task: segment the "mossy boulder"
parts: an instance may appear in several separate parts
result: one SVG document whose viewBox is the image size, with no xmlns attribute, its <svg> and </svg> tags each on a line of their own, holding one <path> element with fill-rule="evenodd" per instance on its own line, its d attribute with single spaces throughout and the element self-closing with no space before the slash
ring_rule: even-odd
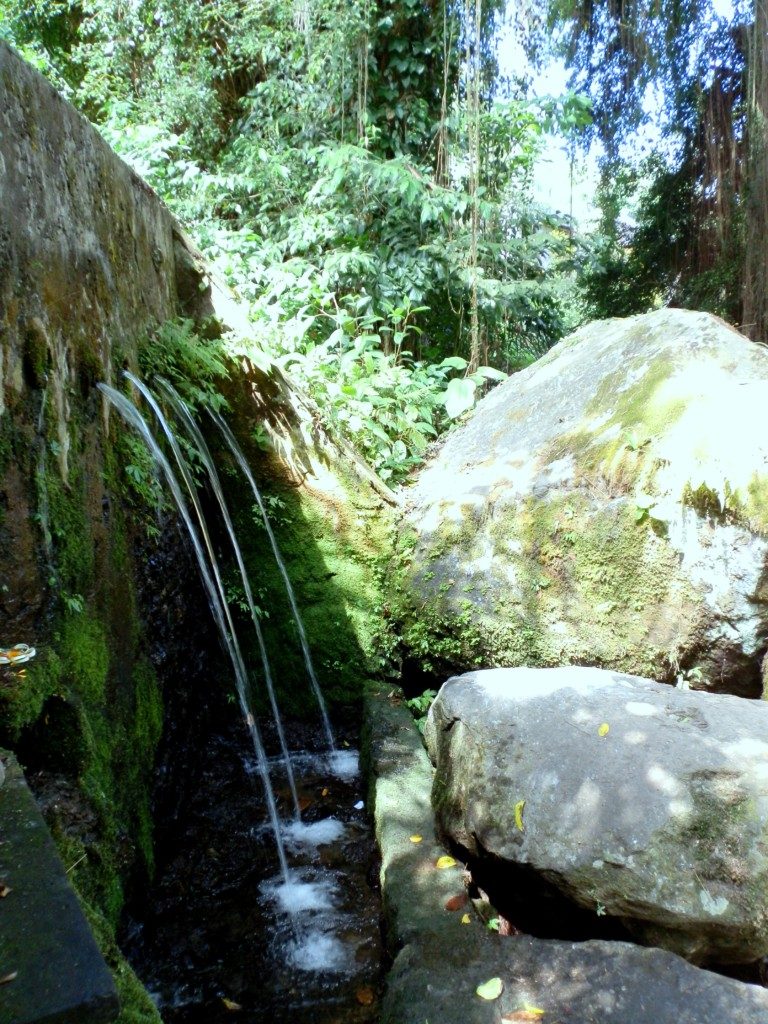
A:
<svg viewBox="0 0 768 1024">
<path fill-rule="evenodd" d="M 424 659 L 432 655 L 455 670 L 477 666 L 593 664 L 672 681 L 682 675 L 691 685 L 755 695 L 759 692 L 768 628 L 766 562 L 768 551 L 768 353 L 709 314 L 664 310 L 638 317 L 593 323 L 561 342 L 533 366 L 499 386 L 481 402 L 468 422 L 455 431 L 418 479 L 407 503 L 402 585 L 406 643 Z"/>
<path fill-rule="evenodd" d="M 492 858 L 499 891 L 536 893 L 538 883 L 562 900 L 564 917 L 569 903 L 602 919 L 618 918 L 639 940 L 676 952 L 698 963 L 752 963 L 768 955 L 768 708 L 764 702 L 678 689 L 645 679 L 591 668 L 569 667 L 557 669 L 505 669 L 482 671 L 452 678 L 442 688 L 430 712 L 425 735 L 436 769 L 432 798 L 441 831 L 477 858 Z"/>
</svg>

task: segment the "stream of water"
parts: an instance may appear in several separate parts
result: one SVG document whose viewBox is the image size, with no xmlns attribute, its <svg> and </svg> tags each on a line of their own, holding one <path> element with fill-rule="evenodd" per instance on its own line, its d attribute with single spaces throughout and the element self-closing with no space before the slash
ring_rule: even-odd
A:
<svg viewBox="0 0 768 1024">
<path fill-rule="evenodd" d="M 317 678 L 295 596 L 254 477 L 228 426 L 217 414 L 212 414 L 236 461 L 249 481 L 289 598 L 309 679 L 322 715 L 322 741 L 302 736 L 301 750 L 292 752 L 276 701 L 272 674 L 246 568 L 211 451 L 189 410 L 172 386 L 161 380 L 157 385 L 191 442 L 195 456 L 205 468 L 238 568 L 257 641 L 273 718 L 267 737 L 275 752 L 270 758 L 252 708 L 250 676 L 242 655 L 216 555 L 191 466 L 154 393 L 134 375 L 125 374 L 153 411 L 196 516 L 194 521 L 179 480 L 144 417 L 124 394 L 100 384 L 104 396 L 143 438 L 165 478 L 191 542 L 208 601 L 235 676 L 241 713 L 207 732 L 202 772 L 157 856 L 162 869 L 142 912 L 126 927 L 122 943 L 169 1024 L 217 1024 L 235 1014 L 247 1024 L 290 1022 L 311 1018 L 315 1024 L 374 1024 L 382 958 L 374 847 L 365 816 L 356 754 L 347 741 L 337 745 Z"/>
<path fill-rule="evenodd" d="M 208 409 L 209 413 L 216 424 L 240 468 L 248 481 L 261 514 L 262 519 L 277 564 L 284 583 L 299 638 L 308 677 L 320 710 L 325 735 L 330 751 L 335 750 L 335 741 L 325 701 L 316 675 L 306 634 L 291 582 L 271 525 L 260 491 L 250 467 L 230 428 L 221 415 L 214 410 Z"/>
<path fill-rule="evenodd" d="M 155 886 L 141 898 L 141 921 L 129 922 L 120 942 L 141 979 L 151 992 L 167 1024 L 376 1024 L 383 958 L 379 922 L 378 865 L 353 749 L 339 749 L 340 775 L 328 774 L 326 751 L 313 748 L 314 738 L 299 724 L 287 723 L 287 735 L 297 749 L 294 753 L 304 820 L 286 822 L 283 833 L 290 864 L 289 884 L 282 881 L 264 816 L 264 806 L 252 756 L 234 715 L 231 722 L 215 723 L 201 751 L 202 772 L 174 827 L 170 845 L 159 851 L 160 863 Z M 279 755 L 269 762 L 278 799 L 288 805 L 288 789 Z"/>
<path fill-rule="evenodd" d="M 250 706 L 250 682 L 233 626 L 220 575 L 194 485 L 191 481 L 177 442 L 153 398 L 150 402 L 166 435 L 185 479 L 186 486 L 193 500 L 210 558 L 210 566 L 176 476 L 142 415 L 130 400 L 108 385 L 99 384 L 101 391 L 127 422 L 139 432 L 162 471 L 190 538 L 212 612 L 233 668 L 240 705 L 251 738 L 264 788 L 268 814 L 284 883 L 288 882 L 288 867 L 277 808 L 269 773 L 269 768 L 259 728 Z"/>
</svg>

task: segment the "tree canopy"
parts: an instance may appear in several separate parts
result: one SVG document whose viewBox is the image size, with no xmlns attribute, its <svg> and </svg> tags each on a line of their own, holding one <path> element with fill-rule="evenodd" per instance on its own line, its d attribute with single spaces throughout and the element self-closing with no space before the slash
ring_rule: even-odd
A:
<svg viewBox="0 0 768 1024">
<path fill-rule="evenodd" d="M 515 27 L 540 65 L 558 52 L 572 70 L 572 89 L 562 98 L 534 99 L 524 73 L 502 81 L 494 41 L 506 12 L 503 0 L 192 0 L 181 6 L 168 0 L 0 0 L 0 33 L 37 65 L 161 194 L 192 233 L 206 256 L 251 309 L 253 358 L 280 362 L 323 403 L 328 415 L 386 479 L 400 479 L 421 458 L 431 438 L 470 406 L 491 380 L 525 365 L 586 317 L 636 313 L 666 302 L 710 309 L 763 339 L 768 333 L 763 238 L 768 176 L 765 142 L 765 29 L 741 0 L 727 18 L 708 0 L 544 0 L 515 7 Z M 598 230 L 580 237 L 569 220 L 533 201 L 536 162 L 552 130 L 602 148 Z"/>
</svg>

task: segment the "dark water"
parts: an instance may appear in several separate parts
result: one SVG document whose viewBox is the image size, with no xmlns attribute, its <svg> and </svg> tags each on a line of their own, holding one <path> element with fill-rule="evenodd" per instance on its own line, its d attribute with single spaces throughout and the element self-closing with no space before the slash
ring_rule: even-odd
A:
<svg viewBox="0 0 768 1024">
<path fill-rule="evenodd" d="M 121 944 L 141 979 L 153 995 L 167 1024 L 216 1024 L 227 1022 L 286 1024 L 372 1024 L 377 1018 L 382 962 L 375 850 L 365 809 L 355 807 L 364 797 L 361 777 L 340 771 L 355 764 L 355 752 L 341 744 L 341 762 L 333 773 L 324 754 L 305 752 L 296 760 L 305 831 L 329 842 L 298 842 L 287 833 L 291 885 L 281 886 L 271 833 L 266 823 L 261 778 L 255 770 L 245 728 L 236 720 L 219 725 L 196 753 L 195 784 L 173 820 L 164 822 L 160 869 L 155 884 L 134 907 L 133 918 L 126 923 Z M 282 811 L 290 819 L 289 794 L 277 769 L 273 777 Z M 289 726 L 289 743 L 294 747 L 305 738 Z"/>
</svg>

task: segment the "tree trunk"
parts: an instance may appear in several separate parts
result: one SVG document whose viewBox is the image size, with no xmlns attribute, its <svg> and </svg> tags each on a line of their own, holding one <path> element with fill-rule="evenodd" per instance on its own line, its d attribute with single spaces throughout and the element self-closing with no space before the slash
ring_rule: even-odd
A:
<svg viewBox="0 0 768 1024">
<path fill-rule="evenodd" d="M 754 341 L 768 342 L 768 0 L 755 0 L 755 18 L 748 47 L 748 157 L 745 211 L 745 270 L 742 330 Z"/>
</svg>

